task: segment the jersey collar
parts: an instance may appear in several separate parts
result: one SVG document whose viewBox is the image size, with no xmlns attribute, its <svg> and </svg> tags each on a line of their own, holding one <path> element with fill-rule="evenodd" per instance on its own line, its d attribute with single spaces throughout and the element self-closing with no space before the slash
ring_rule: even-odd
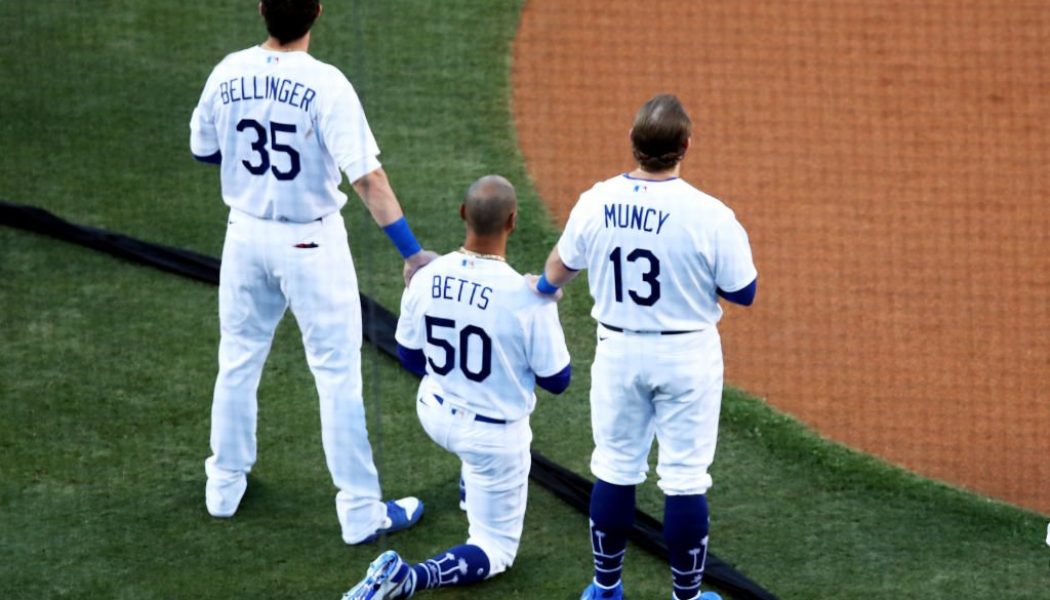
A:
<svg viewBox="0 0 1050 600">
<path fill-rule="evenodd" d="M 650 183 L 655 183 L 666 182 L 675 180 L 679 179 L 679 176 L 674 176 L 662 179 L 645 179 L 631 176 L 629 173 L 623 173 L 623 177 L 630 180 L 637 181 L 642 181 Z"/>
</svg>

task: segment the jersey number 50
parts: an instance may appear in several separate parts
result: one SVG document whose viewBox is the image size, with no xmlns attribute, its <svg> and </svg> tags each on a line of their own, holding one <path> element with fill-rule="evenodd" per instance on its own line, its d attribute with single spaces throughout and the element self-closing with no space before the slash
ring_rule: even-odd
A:
<svg viewBox="0 0 1050 600">
<path fill-rule="evenodd" d="M 295 179 L 301 170 L 300 155 L 296 149 L 278 141 L 278 132 L 295 134 L 297 130 L 296 125 L 276 122 L 270 122 L 269 135 L 266 128 L 255 119 L 243 119 L 237 123 L 236 130 L 240 132 L 250 129 L 254 130 L 255 136 L 255 141 L 251 143 L 251 149 L 258 154 L 258 163 L 242 160 L 243 166 L 253 175 L 264 175 L 269 171 L 273 173 L 275 178 L 282 181 Z M 289 168 L 285 171 L 271 165 L 270 150 L 288 155 Z M 269 141 L 269 149 L 266 147 Z"/>
<path fill-rule="evenodd" d="M 652 252 L 646 249 L 636 248 L 626 255 L 627 262 L 635 262 L 641 259 L 646 261 L 648 268 L 642 275 L 642 279 L 648 286 L 647 294 L 643 295 L 632 289 L 626 290 L 634 303 L 644 306 L 651 306 L 657 302 L 661 295 L 661 288 L 658 278 L 660 274 L 660 261 Z M 610 253 L 609 259 L 613 262 L 614 292 L 615 301 L 621 304 L 624 300 L 624 288 L 622 270 L 622 250 L 619 246 Z"/>
<path fill-rule="evenodd" d="M 481 328 L 475 325 L 467 325 L 460 330 L 458 336 L 459 357 L 458 364 L 460 369 L 468 379 L 477 382 L 483 381 L 491 374 L 492 352 L 492 341 L 488 334 Z M 437 336 L 439 328 L 450 328 L 455 330 L 456 324 L 455 320 L 425 315 L 426 335 L 428 343 L 443 350 L 445 355 L 443 363 L 439 365 L 429 355 L 427 361 L 434 372 L 440 375 L 448 375 L 456 365 L 456 348 L 451 341 Z M 481 359 L 480 369 L 472 370 L 469 363 L 468 355 L 472 338 L 476 338 L 480 341 Z"/>
</svg>

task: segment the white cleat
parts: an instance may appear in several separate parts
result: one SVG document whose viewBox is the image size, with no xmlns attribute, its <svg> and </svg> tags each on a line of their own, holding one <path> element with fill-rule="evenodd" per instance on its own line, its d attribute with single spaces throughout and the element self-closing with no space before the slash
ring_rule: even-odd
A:
<svg viewBox="0 0 1050 600">
<path fill-rule="evenodd" d="M 209 478 L 206 483 L 205 494 L 206 507 L 210 515 L 217 518 L 230 518 L 236 513 L 247 486 L 247 479 L 245 474 L 239 474 L 238 476 L 228 479 Z"/>
</svg>

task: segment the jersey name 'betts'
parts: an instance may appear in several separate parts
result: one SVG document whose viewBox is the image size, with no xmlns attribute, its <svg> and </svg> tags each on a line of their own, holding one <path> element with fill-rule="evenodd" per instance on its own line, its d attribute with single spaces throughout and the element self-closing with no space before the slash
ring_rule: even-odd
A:
<svg viewBox="0 0 1050 600">
<path fill-rule="evenodd" d="M 343 171 L 351 182 L 379 167 L 379 150 L 353 86 L 339 70 L 303 52 L 277 52 L 255 47 L 230 54 L 211 72 L 191 122 L 191 152 L 200 157 L 222 152 L 221 175 L 223 200 L 229 206 L 259 218 L 300 223 L 311 222 L 341 209 L 348 199 L 339 189 Z M 216 131 L 226 132 L 220 138 Z"/>
<path fill-rule="evenodd" d="M 416 274 L 403 296 L 396 341 L 404 347 L 424 350 L 427 374 L 419 391 L 433 393 L 479 414 L 512 421 L 528 416 L 535 407 L 536 399 L 534 392 L 536 377 L 552 377 L 569 364 L 569 356 L 558 317 L 557 303 L 530 292 L 524 277 L 504 262 L 478 258 L 454 251 L 437 259 Z"/>
<path fill-rule="evenodd" d="M 747 235 L 729 207 L 677 177 L 658 181 L 637 179 L 625 174 L 598 183 L 582 195 L 572 211 L 557 248 L 564 265 L 575 270 L 587 268 L 590 289 L 595 301 L 591 316 L 601 323 L 635 331 L 693 331 L 715 326 L 723 313 L 714 290 L 735 291 L 749 284 L 757 275 L 753 265 Z"/>
</svg>

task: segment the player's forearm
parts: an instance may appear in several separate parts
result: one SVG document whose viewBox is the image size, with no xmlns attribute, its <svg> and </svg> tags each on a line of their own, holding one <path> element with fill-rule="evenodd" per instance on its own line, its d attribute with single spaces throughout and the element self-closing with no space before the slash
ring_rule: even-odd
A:
<svg viewBox="0 0 1050 600">
<path fill-rule="evenodd" d="M 352 185 L 366 206 L 375 222 L 381 227 L 401 254 L 406 259 L 419 254 L 422 249 L 409 226 L 383 168 L 378 168 L 356 180 Z"/>
<path fill-rule="evenodd" d="M 404 215 L 401 207 L 391 186 L 387 176 L 382 168 L 378 168 L 363 176 L 351 184 L 369 211 L 376 223 L 381 227 L 385 227 L 401 219 Z"/>
<path fill-rule="evenodd" d="M 352 185 L 368 209 L 375 222 L 380 226 L 405 260 L 403 275 L 406 287 L 416 271 L 439 256 L 432 251 L 424 250 L 415 237 L 404 215 L 383 168 L 377 168 L 353 182 Z"/>
<path fill-rule="evenodd" d="M 580 272 L 568 268 L 561 259 L 556 246 L 550 254 L 545 264 L 544 275 L 548 283 L 557 288 L 562 287 L 571 281 Z"/>
</svg>

